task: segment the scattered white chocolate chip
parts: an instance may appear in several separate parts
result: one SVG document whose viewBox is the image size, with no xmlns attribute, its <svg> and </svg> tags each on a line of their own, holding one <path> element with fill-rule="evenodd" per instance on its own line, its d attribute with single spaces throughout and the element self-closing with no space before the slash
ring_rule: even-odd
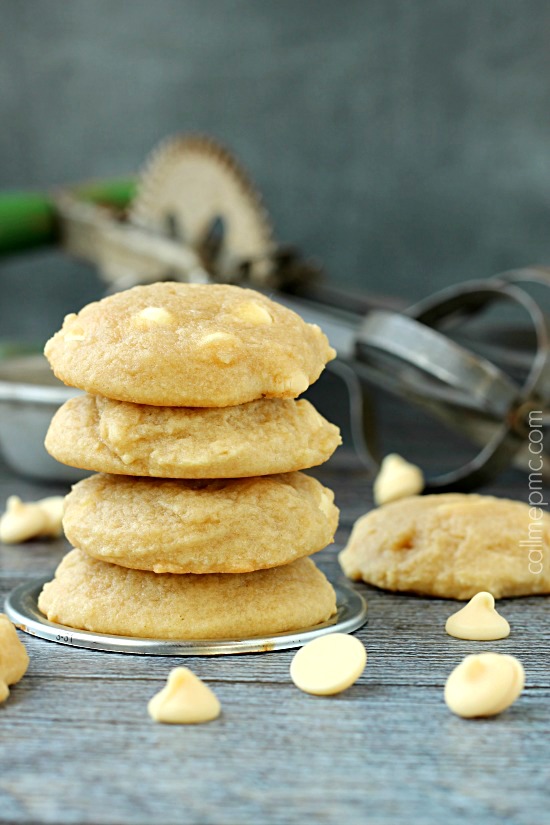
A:
<svg viewBox="0 0 550 825">
<path fill-rule="evenodd" d="M 151 306 L 145 308 L 133 316 L 135 324 L 143 328 L 147 328 L 163 326 L 170 326 L 174 319 L 174 316 L 164 308 Z"/>
<path fill-rule="evenodd" d="M 448 634 L 457 638 L 469 640 L 483 641 L 496 640 L 506 638 L 510 632 L 510 626 L 506 619 L 499 614 L 495 608 L 495 600 L 490 592 L 480 592 L 473 597 L 466 606 L 449 617 L 446 623 L 445 629 Z"/>
<path fill-rule="evenodd" d="M 17 634 L 16 629 L 5 614 L 0 614 L 0 702 L 4 701 L 9 695 L 9 686 L 14 684 L 21 680 L 27 670 L 30 661 L 27 652 Z"/>
<path fill-rule="evenodd" d="M 48 528 L 47 535 L 54 537 L 59 537 L 63 532 L 62 521 L 64 510 L 65 496 L 51 496 L 37 501 L 36 504 L 46 515 L 48 519 Z"/>
<path fill-rule="evenodd" d="M 468 655 L 452 672 L 446 682 L 444 694 L 446 705 L 457 715 L 467 718 L 498 715 L 517 699 L 524 687 L 525 677 L 521 663 L 513 656 L 494 653 Z"/>
<path fill-rule="evenodd" d="M 0 519 L 0 541 L 6 544 L 17 544 L 39 536 L 47 536 L 56 537 L 62 534 L 62 518 L 64 497 L 58 496 L 46 498 L 36 502 L 25 503 L 17 496 L 9 496 L 6 505 L 6 510 Z"/>
<path fill-rule="evenodd" d="M 243 321 L 257 325 L 269 325 L 273 323 L 272 317 L 268 310 L 256 301 L 247 301 L 238 305 L 232 312 L 234 316 Z"/>
<path fill-rule="evenodd" d="M 15 544 L 43 534 L 48 531 L 49 520 L 47 514 L 36 503 L 23 503 L 18 496 L 10 496 L 7 501 L 6 510 L 0 519 L 0 541 L 6 544 Z"/>
<path fill-rule="evenodd" d="M 290 675 L 295 685 L 304 692 L 316 695 L 331 695 L 344 691 L 355 683 L 365 669 L 367 658 L 367 652 L 360 640 L 353 636 L 342 633 L 334 633 L 317 638 L 308 643 L 295 654 L 290 667 Z"/>
<path fill-rule="evenodd" d="M 378 506 L 402 498 L 420 494 L 424 488 L 424 478 L 421 469 L 408 462 L 397 454 L 389 454 L 384 459 L 374 483 L 374 500 Z"/>
<path fill-rule="evenodd" d="M 222 710 L 219 700 L 206 684 L 187 668 L 177 667 L 170 672 L 166 686 L 148 702 L 148 712 L 154 721 L 171 724 L 190 724 L 207 722 L 216 719 Z"/>
</svg>

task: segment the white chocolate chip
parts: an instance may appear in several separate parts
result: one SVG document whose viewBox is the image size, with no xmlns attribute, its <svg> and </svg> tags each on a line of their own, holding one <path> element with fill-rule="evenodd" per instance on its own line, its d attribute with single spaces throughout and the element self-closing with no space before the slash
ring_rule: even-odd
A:
<svg viewBox="0 0 550 825">
<path fill-rule="evenodd" d="M 446 704 L 455 714 L 467 718 L 491 716 L 499 714 L 508 707 L 517 699 L 524 687 L 525 675 L 521 663 L 513 656 L 494 653 L 483 653 L 468 656 L 453 670 L 446 682 L 444 695 Z"/>
<path fill-rule="evenodd" d="M 209 333 L 203 336 L 200 340 L 200 344 L 204 346 L 209 346 L 221 344 L 232 344 L 238 341 L 236 337 L 228 333 L 220 331 L 214 331 L 216 332 Z"/>
<path fill-rule="evenodd" d="M 10 496 L 7 501 L 6 511 L 0 519 L 0 541 L 6 544 L 16 544 L 37 536 L 47 533 L 49 522 L 48 516 L 37 504 L 23 503 L 18 496 Z"/>
<path fill-rule="evenodd" d="M 267 309 L 259 303 L 255 301 L 247 301 L 240 304 L 231 311 L 233 315 L 240 320 L 256 325 L 269 325 L 273 323 L 273 318 Z"/>
<path fill-rule="evenodd" d="M 307 376 L 302 372 L 298 372 L 291 377 L 290 388 L 298 395 L 305 391 L 309 386 L 309 381 Z"/>
<path fill-rule="evenodd" d="M 0 614 L 0 702 L 4 701 L 9 695 L 9 686 L 19 682 L 28 669 L 29 659 L 26 649 L 20 640 L 14 627 L 5 614 Z"/>
<path fill-rule="evenodd" d="M 238 338 L 232 334 L 219 331 L 206 334 L 199 340 L 199 346 L 210 354 L 216 360 L 224 364 L 229 364 L 237 359 L 240 348 L 240 342 Z"/>
<path fill-rule="evenodd" d="M 177 667 L 170 672 L 166 686 L 148 702 L 148 712 L 154 721 L 171 724 L 188 724 L 208 722 L 217 718 L 222 710 L 219 700 L 206 684 L 187 668 Z"/>
<path fill-rule="evenodd" d="M 309 386 L 309 381 L 307 377 L 303 372 L 299 371 L 289 376 L 280 377 L 274 381 L 276 391 L 296 397 L 305 391 Z"/>
<path fill-rule="evenodd" d="M 326 339 L 325 333 L 323 331 L 317 324 L 307 324 L 313 332 L 317 338 L 321 338 Z M 329 361 L 333 359 L 337 356 L 337 352 L 327 341 L 326 354 L 327 360 Z"/>
<path fill-rule="evenodd" d="M 17 544 L 39 536 L 48 536 L 57 537 L 62 533 L 61 520 L 64 497 L 50 497 L 37 502 L 25 503 L 17 496 L 10 496 L 7 501 L 6 510 L 0 519 L 0 541 L 6 544 Z"/>
<path fill-rule="evenodd" d="M 81 323 L 78 321 L 78 317 L 74 312 L 64 317 L 63 329 L 64 339 L 66 342 L 75 341 L 82 341 L 85 337 L 85 330 Z"/>
<path fill-rule="evenodd" d="M 174 320 L 174 316 L 164 308 L 151 306 L 145 308 L 133 316 L 134 323 L 138 326 L 144 329 L 156 327 L 170 326 Z"/>
<path fill-rule="evenodd" d="M 378 506 L 402 498 L 420 494 L 424 488 L 424 478 L 421 470 L 416 466 L 408 462 L 397 454 L 390 454 L 384 458 L 379 472 L 374 483 L 374 500 Z"/>
<path fill-rule="evenodd" d="M 356 637 L 342 633 L 333 633 L 316 639 L 308 643 L 297 652 L 291 663 L 290 674 L 295 685 L 304 692 L 316 695 L 331 695 L 344 691 L 355 683 L 365 669 L 367 658 L 367 653 L 363 644 Z"/>
<path fill-rule="evenodd" d="M 452 636 L 461 639 L 483 641 L 496 640 L 506 638 L 510 632 L 510 626 L 506 619 L 499 614 L 495 608 L 495 601 L 493 595 L 487 592 L 480 592 L 471 599 L 466 606 L 449 617 L 445 627 L 447 633 Z"/>
<path fill-rule="evenodd" d="M 328 492 L 322 489 L 321 494 L 321 499 L 319 503 L 319 508 L 327 518 L 330 518 L 331 514 L 333 510 L 333 502 Z"/>
<path fill-rule="evenodd" d="M 56 537 L 60 536 L 63 532 L 62 523 L 64 508 L 65 496 L 50 496 L 36 502 L 37 506 L 45 513 L 48 519 L 48 529 L 47 534 Z"/>
</svg>

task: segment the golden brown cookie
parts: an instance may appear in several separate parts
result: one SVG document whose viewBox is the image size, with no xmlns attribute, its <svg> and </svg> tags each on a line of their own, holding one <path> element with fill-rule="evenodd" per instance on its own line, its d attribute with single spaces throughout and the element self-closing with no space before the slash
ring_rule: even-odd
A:
<svg viewBox="0 0 550 825">
<path fill-rule="evenodd" d="M 532 508 L 521 502 L 487 496 L 460 494 L 447 494 L 405 498 L 376 509 L 359 519 L 355 525 L 348 544 L 339 557 L 342 568 L 348 577 L 394 591 L 405 591 L 444 598 L 469 599 L 481 590 L 490 592 L 495 598 L 550 593 L 550 516 L 537 507 Z"/>
<path fill-rule="evenodd" d="M 147 479 L 98 474 L 77 483 L 67 498 L 63 523 L 66 535 L 71 543 L 94 557 L 126 567 L 163 573 L 242 573 L 285 564 L 320 550 L 332 541 L 338 520 L 338 511 L 333 502 L 333 493 L 314 479 L 301 473 L 241 479 L 192 481 Z"/>
<path fill-rule="evenodd" d="M 325 420 L 307 400 L 264 399 L 233 407 L 217 408 L 156 407 L 115 401 L 99 396 L 82 395 L 69 400 L 55 413 L 46 438 L 46 449 L 59 462 L 84 469 L 125 475 L 173 478 L 235 478 L 291 472 L 321 464 L 327 460 L 341 442 L 338 428 Z"/>
<path fill-rule="evenodd" d="M 300 559 L 291 564 L 268 570 L 236 575 L 213 574 L 204 576 L 159 574 L 128 569 L 91 558 L 79 550 L 73 550 L 62 561 L 52 582 L 46 584 L 39 598 L 39 607 L 49 620 L 75 628 L 102 633 L 150 638 L 175 639 L 207 639 L 240 638 L 285 632 L 315 625 L 328 620 L 336 611 L 335 594 L 331 585 L 310 559 Z"/>
<path fill-rule="evenodd" d="M 263 397 L 295 398 L 320 376 L 325 364 L 336 355 L 319 327 L 305 323 L 298 315 L 255 291 L 229 285 L 201 285 L 162 282 L 133 288 L 88 305 L 78 313 L 66 316 L 62 329 L 47 342 L 45 352 L 56 376 L 67 384 L 113 399 L 160 406 L 222 407 L 240 404 Z"/>
</svg>

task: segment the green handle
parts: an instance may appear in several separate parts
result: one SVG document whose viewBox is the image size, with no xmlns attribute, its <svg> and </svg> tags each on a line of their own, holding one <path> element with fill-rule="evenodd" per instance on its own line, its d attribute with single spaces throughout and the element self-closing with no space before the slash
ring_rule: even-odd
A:
<svg viewBox="0 0 550 825">
<path fill-rule="evenodd" d="M 55 243 L 57 236 L 57 227 L 55 206 L 47 196 L 33 193 L 5 193 L 0 195 L 0 254 Z"/>
<path fill-rule="evenodd" d="M 80 199 L 102 205 L 119 209 L 125 209 L 133 198 L 136 191 L 136 179 L 116 179 L 116 180 L 93 182 L 81 184 L 71 187 L 69 191 Z"/>
<path fill-rule="evenodd" d="M 56 244 L 59 236 L 55 199 L 48 195 L 28 192 L 24 193 L 0 193 L 0 255 L 41 246 Z M 119 179 L 121 180 L 87 183 L 69 189 L 75 196 L 83 200 L 123 210 L 132 199 L 135 193 L 136 184 L 134 179 Z"/>
</svg>

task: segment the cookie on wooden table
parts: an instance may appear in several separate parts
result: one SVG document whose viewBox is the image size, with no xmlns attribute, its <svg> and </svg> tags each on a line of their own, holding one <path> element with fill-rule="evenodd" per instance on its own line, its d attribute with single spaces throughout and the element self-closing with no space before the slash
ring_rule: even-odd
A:
<svg viewBox="0 0 550 825">
<path fill-rule="evenodd" d="M 220 408 L 160 407 L 111 400 L 100 396 L 82 395 L 69 400 L 54 415 L 46 439 L 46 448 L 51 455 L 62 463 L 88 470 L 127 475 L 173 478 L 236 478 L 289 472 L 308 468 L 326 462 L 341 441 L 338 428 L 325 420 L 307 400 L 263 399 L 232 407 Z"/>
<path fill-rule="evenodd" d="M 307 323 L 295 313 L 255 291 L 229 285 L 201 285 L 163 282 L 133 288 L 87 305 L 79 313 L 66 316 L 62 329 L 46 343 L 45 353 L 57 377 L 67 384 L 113 399 L 160 406 L 224 407 L 240 404 L 260 398 L 295 398 L 320 376 L 325 364 L 336 355 L 319 327 Z"/>
<path fill-rule="evenodd" d="M 76 548 L 64 558 L 58 568 L 54 580 L 45 585 L 39 599 L 39 608 L 50 621 L 93 632 L 145 638 L 178 639 L 208 639 L 241 638 L 286 632 L 318 624 L 328 620 L 336 611 L 335 593 L 331 585 L 310 559 L 301 559 L 278 568 L 239 575 L 214 574 L 201 576 L 161 574 L 128 569 L 94 559 Z"/>
<path fill-rule="evenodd" d="M 442 494 L 402 499 L 371 511 L 356 522 L 347 547 L 339 555 L 340 563 L 347 576 L 382 588 L 444 598 L 469 599 L 480 591 L 487 591 L 497 598 L 550 593 L 550 516 L 540 508 L 516 501 L 472 494 Z"/>
<path fill-rule="evenodd" d="M 92 476 L 76 484 L 66 499 L 63 523 L 66 535 L 72 544 L 94 557 L 126 567 L 164 573 L 239 573 L 283 565 L 320 550 L 332 541 L 338 522 L 338 511 L 333 502 L 333 493 L 314 479 L 302 473 L 228 480 L 163 480 L 101 474 Z"/>
</svg>

